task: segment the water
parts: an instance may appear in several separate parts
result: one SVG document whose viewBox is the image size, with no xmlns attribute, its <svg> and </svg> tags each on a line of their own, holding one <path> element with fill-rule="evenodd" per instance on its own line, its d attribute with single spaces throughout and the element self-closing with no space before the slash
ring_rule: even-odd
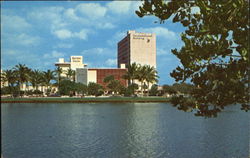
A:
<svg viewBox="0 0 250 158">
<path fill-rule="evenodd" d="M 187 113 L 180 111 L 168 104 L 160 103 L 142 103 L 120 104 L 110 104 L 106 103 L 96 104 L 58 104 L 53 103 L 49 104 L 1 104 L 2 116 L 2 150 L 4 158 L 249 158 L 249 112 L 240 111 L 238 107 L 230 107 L 216 118 L 205 119 L 200 117 L 196 117 L 191 113 Z"/>
</svg>

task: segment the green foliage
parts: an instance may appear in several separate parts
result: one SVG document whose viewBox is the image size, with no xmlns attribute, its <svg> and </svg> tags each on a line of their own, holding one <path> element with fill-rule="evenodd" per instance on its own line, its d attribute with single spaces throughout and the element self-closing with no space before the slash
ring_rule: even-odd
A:
<svg viewBox="0 0 250 158">
<path fill-rule="evenodd" d="M 67 79 L 75 81 L 75 71 L 70 68 L 71 69 L 68 69 L 66 73 Z M 62 74 L 62 71 L 61 72 Z"/>
<path fill-rule="evenodd" d="M 12 93 L 10 87 L 2 87 L 1 90 L 1 95 L 13 94 Z"/>
<path fill-rule="evenodd" d="M 103 94 L 104 93 L 103 88 L 101 85 L 93 82 L 90 82 L 88 85 L 88 94 L 90 95 L 99 96 Z"/>
<path fill-rule="evenodd" d="M 158 85 L 154 84 L 155 85 L 152 85 L 150 90 L 149 93 L 150 96 L 157 96 L 158 94 Z"/>
<path fill-rule="evenodd" d="M 177 91 L 175 90 L 176 89 L 171 86 L 167 85 L 163 85 L 163 93 L 165 94 L 166 93 L 172 95 L 177 94 Z"/>
<path fill-rule="evenodd" d="M 88 86 L 84 84 L 80 83 L 76 83 L 74 84 L 75 90 L 77 93 L 81 93 L 83 96 L 87 94 L 88 90 Z"/>
<path fill-rule="evenodd" d="M 8 93 L 17 96 L 21 95 L 21 93 L 23 93 L 27 95 L 29 95 L 33 94 L 33 91 L 30 91 L 26 89 L 23 90 L 26 92 L 22 92 L 19 90 L 21 90 L 24 83 L 27 86 L 31 84 L 35 89 L 38 89 L 38 86 L 46 85 L 48 90 L 50 85 L 50 81 L 56 78 L 54 76 L 54 71 L 49 70 L 41 72 L 42 71 L 37 70 L 33 70 L 29 68 L 23 64 L 19 64 L 14 67 L 15 68 L 4 70 L 1 74 L 1 81 L 9 83 L 8 84 L 8 88 L 4 88 L 4 93 Z"/>
<path fill-rule="evenodd" d="M 57 85 L 59 85 L 62 78 L 61 75 L 63 72 L 62 68 L 58 66 L 54 72 L 56 73 L 57 77 Z"/>
<path fill-rule="evenodd" d="M 121 91 L 122 86 L 123 87 L 119 80 L 112 80 L 112 82 L 111 80 L 107 86 L 110 90 L 116 94 L 117 94 L 117 92 Z"/>
<path fill-rule="evenodd" d="M 177 0 L 167 1 L 154 1 L 144 0 L 144 4 L 139 9 L 136 13 L 140 18 L 146 15 L 153 15 L 159 18 L 161 23 L 173 16 L 173 23 L 180 22 L 186 29 L 181 35 L 184 46 L 179 50 L 173 48 L 172 53 L 180 59 L 182 66 L 178 66 L 170 75 L 178 82 L 183 82 L 189 79 L 195 86 L 191 95 L 194 102 L 186 104 L 184 99 L 176 99 L 181 110 L 186 111 L 184 107 L 188 106 L 192 108 L 196 107 L 197 115 L 210 117 L 214 116 L 226 106 L 232 104 L 238 103 L 242 105 L 242 110 L 250 110 L 249 101 L 250 100 L 249 93 L 249 76 L 250 72 L 249 65 L 249 1 L 245 0 L 231 0 L 225 1 L 215 0 L 175 1 Z"/>
<path fill-rule="evenodd" d="M 172 87 L 174 90 L 183 94 L 191 94 L 193 91 L 195 87 L 193 85 L 185 83 L 174 83 Z"/>
<path fill-rule="evenodd" d="M 59 89 L 57 90 L 59 90 L 59 94 L 62 95 L 72 95 L 72 94 L 75 90 L 75 83 L 73 81 L 67 80 L 62 80 L 59 85 Z"/>
<path fill-rule="evenodd" d="M 150 83 L 154 83 L 158 82 L 159 75 L 158 77 L 157 72 L 155 68 L 150 66 L 151 65 L 141 65 L 136 63 L 132 63 L 130 66 L 129 64 L 127 69 L 128 69 L 127 73 L 123 76 L 123 78 L 128 80 L 129 85 L 134 84 L 134 80 L 138 80 L 140 83 L 141 91 L 143 95 L 145 90 L 145 89 L 149 88 Z M 134 95 L 134 90 L 133 93 Z"/>
<path fill-rule="evenodd" d="M 104 79 L 104 81 L 107 85 L 107 89 L 108 87 L 110 92 L 114 92 L 114 94 L 117 94 L 119 92 L 120 94 L 123 90 L 124 92 L 123 86 L 119 80 L 115 80 L 113 75 L 109 75 L 111 76 L 106 76 Z"/>
<path fill-rule="evenodd" d="M 130 96 L 134 96 L 136 89 L 137 91 L 139 87 L 138 84 L 132 83 L 134 84 L 130 84 L 127 88 L 125 88 L 124 94 L 123 92 L 124 96 L 129 97 Z"/>
<path fill-rule="evenodd" d="M 108 75 L 110 76 L 106 76 L 103 81 L 105 82 L 103 83 L 108 83 L 113 80 L 114 80 L 114 76 L 112 75 Z"/>
<path fill-rule="evenodd" d="M 33 94 L 39 95 L 43 94 L 43 92 L 39 90 L 35 90 L 34 89 Z"/>
<path fill-rule="evenodd" d="M 28 79 L 32 85 L 37 90 L 39 85 L 44 81 L 43 79 L 43 75 L 41 71 L 37 70 L 31 70 L 29 74 Z"/>
<path fill-rule="evenodd" d="M 43 71 L 42 77 L 44 82 L 46 86 L 49 86 L 52 79 L 53 81 L 55 78 L 55 72 L 50 70 L 46 70 L 48 71 Z"/>
</svg>

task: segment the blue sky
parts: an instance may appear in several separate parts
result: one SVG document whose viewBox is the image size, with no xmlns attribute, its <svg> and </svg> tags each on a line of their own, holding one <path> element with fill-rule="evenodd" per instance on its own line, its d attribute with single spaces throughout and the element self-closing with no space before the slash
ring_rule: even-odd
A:
<svg viewBox="0 0 250 158">
<path fill-rule="evenodd" d="M 117 53 L 117 42 L 121 40 L 126 34 L 128 30 L 136 30 L 137 32 L 156 33 L 157 39 L 157 70 L 160 75 L 159 84 L 170 84 L 174 83 L 174 79 L 169 75 L 172 70 L 179 65 L 179 60 L 171 53 L 171 49 L 177 48 L 181 48 L 182 44 L 180 34 L 184 29 L 181 24 L 172 23 L 169 19 L 164 24 L 154 23 L 156 21 L 160 21 L 155 17 L 151 16 L 140 18 L 134 13 L 143 2 L 138 1 L 111 1 L 107 2 L 93 1 L 83 2 L 71 1 L 45 2 L 40 1 L 38 2 L 33 1 L 28 2 L 22 1 L 20 2 L 1 2 L 1 69 L 9 69 L 19 63 L 26 64 L 29 68 L 42 70 L 51 69 L 55 69 L 54 63 L 62 56 L 68 62 L 71 55 L 82 55 L 84 59 L 84 63 L 88 63 L 88 67 L 117 67 L 116 61 Z"/>
</svg>

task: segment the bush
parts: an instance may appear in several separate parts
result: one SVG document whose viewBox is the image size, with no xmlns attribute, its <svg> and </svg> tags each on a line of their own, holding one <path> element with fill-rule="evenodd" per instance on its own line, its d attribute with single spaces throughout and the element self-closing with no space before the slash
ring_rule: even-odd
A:
<svg viewBox="0 0 250 158">
<path fill-rule="evenodd" d="M 156 96 L 158 93 L 158 85 L 154 84 L 155 85 L 152 85 L 150 90 L 149 93 L 150 96 Z"/>
<path fill-rule="evenodd" d="M 62 80 L 59 85 L 59 90 L 58 88 L 60 95 L 71 95 L 69 94 L 73 95 L 72 92 L 75 91 L 75 82 L 68 80 Z"/>
<path fill-rule="evenodd" d="M 34 89 L 33 94 L 39 95 L 43 94 L 43 92 L 39 90 L 35 90 Z"/>
<path fill-rule="evenodd" d="M 2 87 L 1 90 L 1 95 L 11 94 L 11 92 L 10 87 Z"/>
<path fill-rule="evenodd" d="M 104 94 L 103 87 L 100 85 L 96 83 L 92 82 L 91 81 L 88 85 L 88 94 L 91 95 L 99 96 L 103 94 Z"/>
</svg>

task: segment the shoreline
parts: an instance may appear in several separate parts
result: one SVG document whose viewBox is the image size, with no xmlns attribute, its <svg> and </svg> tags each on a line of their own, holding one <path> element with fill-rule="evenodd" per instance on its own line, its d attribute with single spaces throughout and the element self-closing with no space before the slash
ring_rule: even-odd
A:
<svg viewBox="0 0 250 158">
<path fill-rule="evenodd" d="M 165 103 L 169 102 L 170 99 L 169 98 L 159 97 L 138 97 L 134 98 L 130 97 L 114 97 L 102 98 L 100 97 L 94 98 L 55 98 L 41 97 L 43 98 L 1 98 L 1 103 L 151 103 Z"/>
</svg>

